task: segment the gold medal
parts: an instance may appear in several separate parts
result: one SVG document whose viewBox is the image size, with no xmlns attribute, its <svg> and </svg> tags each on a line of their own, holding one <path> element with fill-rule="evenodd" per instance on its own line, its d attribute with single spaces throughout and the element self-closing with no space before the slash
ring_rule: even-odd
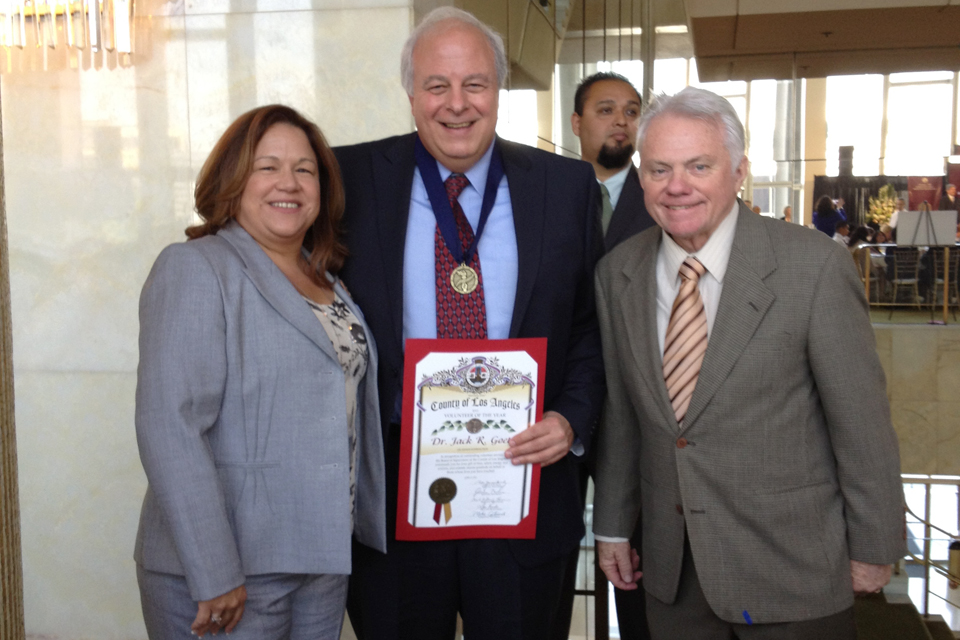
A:
<svg viewBox="0 0 960 640">
<path fill-rule="evenodd" d="M 467 295 L 473 292 L 478 286 L 478 276 L 475 270 L 471 267 L 465 264 L 461 264 L 452 271 L 450 278 L 451 285 L 454 291 L 462 295 Z"/>
</svg>

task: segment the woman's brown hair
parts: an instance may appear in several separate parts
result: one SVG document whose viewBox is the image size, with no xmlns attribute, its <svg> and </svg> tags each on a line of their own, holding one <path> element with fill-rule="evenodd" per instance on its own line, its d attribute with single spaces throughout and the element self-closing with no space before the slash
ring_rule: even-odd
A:
<svg viewBox="0 0 960 640">
<path fill-rule="evenodd" d="M 326 271 L 337 274 L 347 254 L 346 248 L 339 240 L 340 223 L 344 208 L 344 194 L 338 162 L 319 128 L 292 108 L 281 105 L 268 105 L 248 111 L 231 124 L 217 142 L 199 173 L 195 190 L 195 206 L 198 214 L 205 222 L 188 228 L 184 231 L 190 240 L 214 234 L 237 216 L 243 192 L 253 167 L 255 149 L 269 128 L 277 124 L 284 123 L 302 129 L 319 161 L 320 210 L 316 220 L 304 238 L 303 246 L 309 251 L 310 275 L 318 285 L 327 288 L 332 286 L 322 274 Z"/>
</svg>

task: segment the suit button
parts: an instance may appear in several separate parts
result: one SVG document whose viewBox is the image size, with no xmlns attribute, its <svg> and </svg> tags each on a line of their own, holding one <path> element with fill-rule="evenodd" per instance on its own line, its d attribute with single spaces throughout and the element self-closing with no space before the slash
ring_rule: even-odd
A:
<svg viewBox="0 0 960 640">
<path fill-rule="evenodd" d="M 686 439 L 681 437 L 677 441 L 677 447 L 681 449 L 685 448 L 687 446 L 688 442 Z"/>
<path fill-rule="evenodd" d="M 676 506 L 676 510 L 678 514 L 683 515 L 683 509 L 682 505 L 678 504 Z"/>
</svg>

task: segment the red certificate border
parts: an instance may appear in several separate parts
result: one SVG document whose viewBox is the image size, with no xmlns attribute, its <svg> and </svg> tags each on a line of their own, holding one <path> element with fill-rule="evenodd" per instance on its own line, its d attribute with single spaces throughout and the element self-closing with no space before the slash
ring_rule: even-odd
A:
<svg viewBox="0 0 960 640">
<path fill-rule="evenodd" d="M 401 440 L 396 539 L 412 541 L 423 540 L 445 540 L 479 538 L 532 539 L 536 536 L 540 471 L 540 464 L 531 465 L 531 485 L 529 514 L 516 525 L 477 525 L 469 526 L 417 527 L 407 521 L 412 470 L 412 453 L 414 437 L 414 408 L 416 383 L 416 365 L 429 354 L 436 352 L 495 352 L 524 351 L 538 363 L 536 398 L 537 402 L 535 420 L 540 421 L 543 411 L 544 386 L 547 346 L 547 338 L 519 338 L 502 340 L 452 339 L 408 339 L 405 344 L 405 361 L 401 426 Z"/>
</svg>

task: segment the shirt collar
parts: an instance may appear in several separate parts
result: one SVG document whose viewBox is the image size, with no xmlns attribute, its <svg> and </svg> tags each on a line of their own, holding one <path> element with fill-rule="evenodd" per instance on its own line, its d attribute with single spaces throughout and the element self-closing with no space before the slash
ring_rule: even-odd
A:
<svg viewBox="0 0 960 640">
<path fill-rule="evenodd" d="M 495 143 L 495 139 L 481 158 L 469 169 L 464 174 L 467 178 L 471 187 L 482 195 L 486 186 L 486 182 Z M 453 172 L 437 160 L 441 181 L 445 181 Z"/>
<path fill-rule="evenodd" d="M 623 184 L 625 183 L 628 171 L 635 168 L 632 163 L 628 163 L 624 168 L 604 181 L 599 180 L 597 181 L 607 186 L 608 190 L 618 189 L 622 188 Z"/>
<path fill-rule="evenodd" d="M 599 180 L 597 181 L 607 189 L 612 206 L 615 208 L 617 204 L 624 185 L 625 183 L 628 171 L 635 169 L 631 161 L 622 170 L 610 177 L 604 181 Z"/>
<path fill-rule="evenodd" d="M 662 232 L 663 241 L 660 249 L 664 252 L 666 273 L 679 275 L 679 267 L 687 257 L 691 255 L 697 259 L 717 281 L 722 284 L 728 264 L 739 213 L 739 204 L 735 202 L 731 211 L 721 222 L 701 249 L 693 254 L 689 254 L 674 241 L 666 232 Z"/>
</svg>

